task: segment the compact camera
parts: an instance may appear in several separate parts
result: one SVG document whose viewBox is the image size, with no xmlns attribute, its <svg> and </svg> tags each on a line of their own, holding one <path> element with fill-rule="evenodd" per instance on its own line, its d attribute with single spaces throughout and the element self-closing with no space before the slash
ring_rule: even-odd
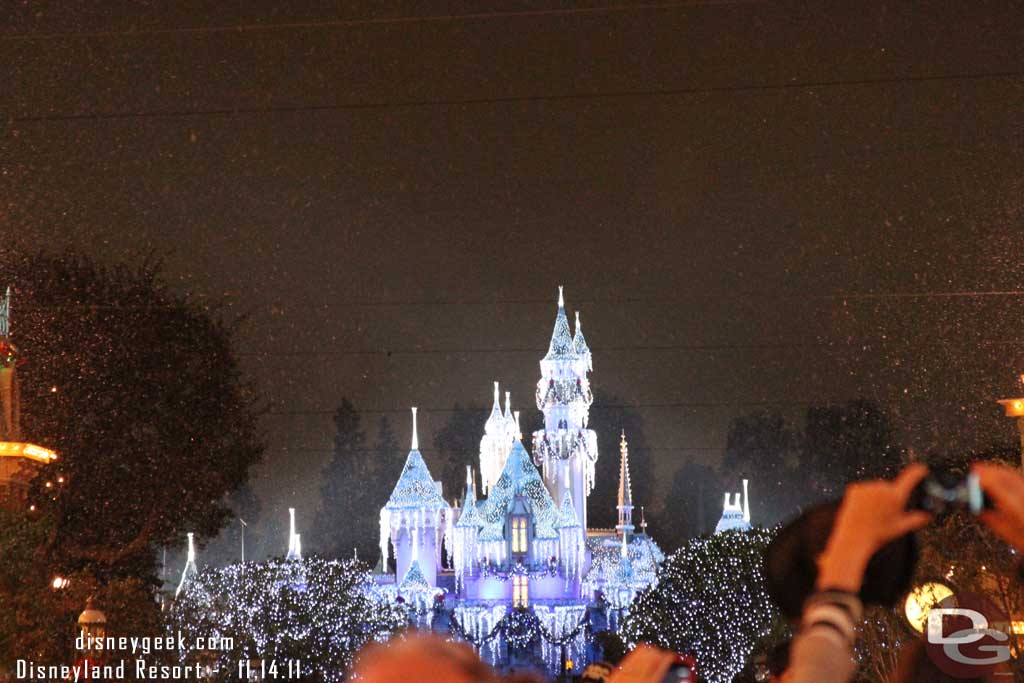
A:
<svg viewBox="0 0 1024 683">
<path fill-rule="evenodd" d="M 912 492 L 908 502 L 908 509 L 925 511 L 940 519 L 957 510 L 961 510 L 976 515 L 991 507 L 991 502 L 981 488 L 978 476 L 972 472 L 961 478 L 945 470 L 937 470 L 929 473 Z"/>
</svg>

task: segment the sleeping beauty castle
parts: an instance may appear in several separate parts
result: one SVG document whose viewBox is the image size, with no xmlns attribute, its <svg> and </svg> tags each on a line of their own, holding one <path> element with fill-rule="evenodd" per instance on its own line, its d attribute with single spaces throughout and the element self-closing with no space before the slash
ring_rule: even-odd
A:
<svg viewBox="0 0 1024 683">
<path fill-rule="evenodd" d="M 599 444 L 590 423 L 592 357 L 576 313 L 575 330 L 571 329 L 560 288 L 554 327 L 546 355 L 541 360 L 535 403 L 544 416 L 543 428 L 533 433 L 529 452 L 520 433 L 519 413 L 512 410 L 507 392 L 503 411 L 497 381 L 494 385 L 492 410 L 483 426 L 478 463 L 467 465 L 467 480 L 461 499 L 449 504 L 429 471 L 418 448 L 415 407 L 411 448 L 399 479 L 380 512 L 381 569 L 394 562 L 395 571 L 378 577 L 404 602 L 426 606 L 442 601 L 452 609 L 452 621 L 470 640 L 482 641 L 514 607 L 517 613 L 533 612 L 541 629 L 557 641 L 589 618 L 588 606 L 601 605 L 614 612 L 626 607 L 637 592 L 653 582 L 664 555 L 646 531 L 646 523 L 634 524 L 634 502 L 631 494 L 627 434 L 619 442 L 618 499 L 593 502 L 616 507 L 619 521 L 614 529 L 592 529 L 587 526 L 588 496 L 594 487 Z"/>
</svg>

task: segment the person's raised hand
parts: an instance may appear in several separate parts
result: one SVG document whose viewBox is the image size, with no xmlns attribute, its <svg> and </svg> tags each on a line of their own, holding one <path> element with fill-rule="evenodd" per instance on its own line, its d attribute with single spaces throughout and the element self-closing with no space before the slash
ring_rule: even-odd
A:
<svg viewBox="0 0 1024 683">
<path fill-rule="evenodd" d="M 981 487 L 995 507 L 983 511 L 979 516 L 980 520 L 1000 537 L 1019 551 L 1024 551 L 1024 476 L 1016 469 L 1000 464 L 987 462 L 973 464 L 972 469 L 978 476 Z"/>
<path fill-rule="evenodd" d="M 825 550 L 818 559 L 819 571 L 817 585 L 818 589 L 837 589 L 856 593 L 860 589 L 865 569 L 873 554 L 889 542 L 909 532 L 923 527 L 932 518 L 928 513 L 907 509 L 908 500 L 913 490 L 927 474 L 927 468 L 919 464 L 913 464 L 904 469 L 894 480 L 874 480 L 854 483 L 847 487 Z"/>
</svg>

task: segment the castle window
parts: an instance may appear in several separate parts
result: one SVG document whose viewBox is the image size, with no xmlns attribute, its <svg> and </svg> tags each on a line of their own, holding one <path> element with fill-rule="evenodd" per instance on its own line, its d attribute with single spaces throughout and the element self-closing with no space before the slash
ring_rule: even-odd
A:
<svg viewBox="0 0 1024 683">
<path fill-rule="evenodd" d="M 523 554 L 527 552 L 527 531 L 528 521 L 526 517 L 521 517 L 517 516 L 512 518 L 512 554 Z"/>
<path fill-rule="evenodd" d="M 524 607 L 528 606 L 529 600 L 529 589 L 528 584 L 529 580 L 527 576 L 521 575 L 513 575 L 513 607 Z"/>
</svg>

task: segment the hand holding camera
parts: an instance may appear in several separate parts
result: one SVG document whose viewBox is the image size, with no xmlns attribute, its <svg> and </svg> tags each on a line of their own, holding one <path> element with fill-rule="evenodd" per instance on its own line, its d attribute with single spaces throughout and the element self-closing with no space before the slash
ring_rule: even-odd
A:
<svg viewBox="0 0 1024 683">
<path fill-rule="evenodd" d="M 873 555 L 886 544 L 927 524 L 932 516 L 925 510 L 908 507 L 908 501 L 913 493 L 926 478 L 928 471 L 924 466 L 916 464 L 908 467 L 893 481 L 878 480 L 853 483 L 849 486 L 838 509 L 832 531 L 824 551 L 818 560 L 819 570 L 816 587 L 859 592 L 865 570 Z"/>
<path fill-rule="evenodd" d="M 1019 551 L 1024 551 L 1024 478 L 1018 470 L 1003 465 L 992 463 L 975 463 L 971 472 L 976 476 L 989 504 L 980 511 L 980 519 L 1000 537 Z"/>
</svg>

